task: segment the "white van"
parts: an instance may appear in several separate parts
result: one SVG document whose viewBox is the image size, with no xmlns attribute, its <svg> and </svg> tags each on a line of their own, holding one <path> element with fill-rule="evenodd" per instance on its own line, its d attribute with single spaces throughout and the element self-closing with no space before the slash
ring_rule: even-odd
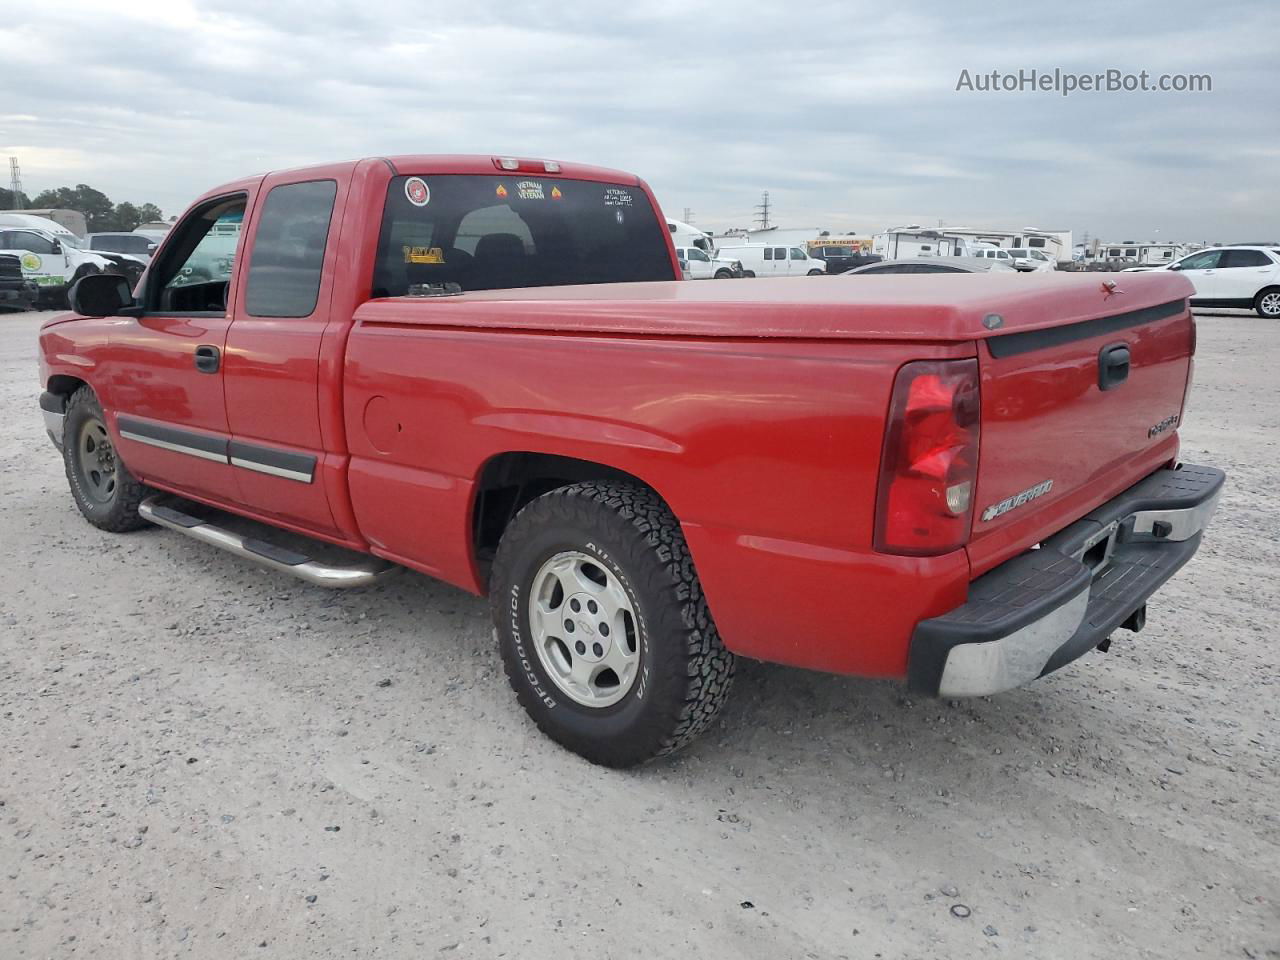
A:
<svg viewBox="0 0 1280 960">
<path fill-rule="evenodd" d="M 997 260 L 1011 267 L 1015 267 L 1014 259 L 1008 251 L 1002 248 L 986 245 L 982 245 L 971 249 L 969 255 L 976 257 Z"/>
<path fill-rule="evenodd" d="M 742 264 L 744 277 L 798 276 L 826 274 L 826 261 L 812 257 L 801 246 L 779 246 L 743 245 L 739 246 L 721 246 L 717 252 L 720 257 L 739 260 Z"/>
</svg>

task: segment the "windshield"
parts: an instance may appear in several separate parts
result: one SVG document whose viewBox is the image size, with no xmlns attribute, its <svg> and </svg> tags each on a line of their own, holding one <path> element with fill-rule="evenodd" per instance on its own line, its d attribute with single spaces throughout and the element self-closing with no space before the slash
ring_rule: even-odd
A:
<svg viewBox="0 0 1280 960">
<path fill-rule="evenodd" d="M 372 288 L 374 297 L 404 296 L 416 285 L 457 283 L 463 291 L 544 286 L 676 279 L 664 230 L 645 192 L 636 186 L 523 175 L 445 175 L 394 177 L 388 187 Z M 686 258 L 706 260 L 705 252 L 687 246 Z"/>
</svg>

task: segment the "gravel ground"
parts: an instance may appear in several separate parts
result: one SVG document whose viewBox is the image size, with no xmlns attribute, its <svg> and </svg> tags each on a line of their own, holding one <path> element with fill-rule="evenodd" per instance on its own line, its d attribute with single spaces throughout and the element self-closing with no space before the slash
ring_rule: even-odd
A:
<svg viewBox="0 0 1280 960">
<path fill-rule="evenodd" d="M 36 409 L 35 337 L 40 315 L 0 316 L 0 544 L 0 732 L 0 957 L 565 957 L 867 957 L 1280 957 L 1280 826 L 1276 649 L 1280 464 L 1275 417 L 1280 408 L 1280 327 L 1245 314 L 1205 316 L 1183 456 L 1226 467 L 1232 479 L 1203 551 L 1157 598 L 1146 630 L 1043 681 L 989 700 L 915 701 L 896 686 L 745 662 L 722 722 L 684 754 L 626 774 L 594 768 L 539 736 L 507 690 L 481 600 L 408 572 L 368 592 L 328 594 L 161 530 L 114 537 L 91 528 L 76 512 Z"/>
</svg>

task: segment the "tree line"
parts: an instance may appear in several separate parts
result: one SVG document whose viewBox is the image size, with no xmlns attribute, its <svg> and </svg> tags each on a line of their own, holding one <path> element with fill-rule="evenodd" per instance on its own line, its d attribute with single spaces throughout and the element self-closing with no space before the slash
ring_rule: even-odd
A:
<svg viewBox="0 0 1280 960">
<path fill-rule="evenodd" d="M 102 192 L 86 184 L 79 184 L 74 187 L 62 187 L 42 191 L 32 198 L 23 193 L 19 194 L 22 210 L 55 208 L 75 210 L 85 215 L 88 232 L 119 231 L 131 231 L 142 223 L 163 220 L 163 213 L 159 207 L 151 203 L 134 204 L 127 201 L 115 204 Z M 14 202 L 14 194 L 8 189 L 0 188 L 0 210 L 12 210 L 19 205 Z"/>
</svg>

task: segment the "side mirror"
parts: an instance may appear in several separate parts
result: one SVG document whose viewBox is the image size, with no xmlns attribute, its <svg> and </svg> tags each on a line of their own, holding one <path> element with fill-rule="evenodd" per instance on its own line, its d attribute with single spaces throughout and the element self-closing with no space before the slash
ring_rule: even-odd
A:
<svg viewBox="0 0 1280 960">
<path fill-rule="evenodd" d="M 1172 263 L 1168 265 L 1168 269 L 1172 271 L 1178 271 L 1182 269 L 1182 265 L 1179 263 Z"/>
<path fill-rule="evenodd" d="M 119 315 L 123 310 L 133 305 L 134 301 L 126 278 L 117 275 L 103 274 L 91 274 L 83 277 L 73 285 L 68 295 L 71 309 L 78 314 L 91 317 L 103 317 Z"/>
<path fill-rule="evenodd" d="M 62 244 L 58 241 L 54 240 L 52 243 L 52 253 L 56 255 L 63 253 L 63 249 Z"/>
<path fill-rule="evenodd" d="M 148 243 L 146 250 L 146 255 L 153 255 L 158 248 L 158 244 L 154 243 Z"/>
</svg>

